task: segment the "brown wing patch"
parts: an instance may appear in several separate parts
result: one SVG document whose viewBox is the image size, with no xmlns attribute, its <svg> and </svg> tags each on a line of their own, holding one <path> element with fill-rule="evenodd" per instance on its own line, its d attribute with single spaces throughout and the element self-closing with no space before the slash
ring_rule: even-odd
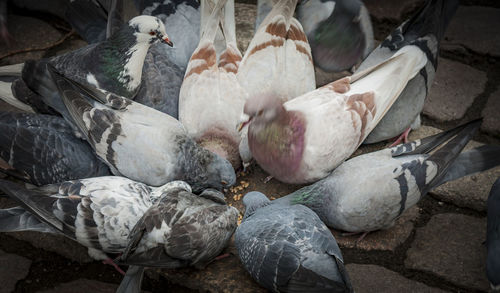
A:
<svg viewBox="0 0 500 293">
<path fill-rule="evenodd" d="M 286 24 L 281 21 L 277 23 L 276 22 L 272 23 L 271 23 L 266 27 L 265 32 L 266 32 L 274 36 L 285 38 L 287 33 L 286 28 Z"/>
<path fill-rule="evenodd" d="M 301 28 L 296 26 L 296 24 L 292 23 L 290 26 L 289 30 L 288 30 L 286 38 L 290 40 L 294 40 L 306 42 L 307 44 L 307 38 L 304 32 Z"/>
<path fill-rule="evenodd" d="M 309 51 L 302 45 L 295 43 L 296 47 L 296 50 L 306 55 L 310 61 L 311 62 L 313 62 L 312 57 Z"/>
<path fill-rule="evenodd" d="M 249 56 L 254 54 L 259 51 L 264 49 L 270 46 L 279 47 L 283 46 L 284 42 L 284 40 L 282 39 L 273 39 L 273 40 L 265 42 L 256 46 L 250 51 Z"/>
<path fill-rule="evenodd" d="M 192 56 L 191 57 L 190 62 L 196 60 L 201 60 L 206 61 L 194 67 L 190 68 L 189 69 L 184 78 L 185 79 L 189 77 L 190 75 L 195 74 L 199 74 L 204 71 L 209 69 L 215 65 L 216 63 L 216 53 L 214 48 L 213 45 L 208 45 L 206 46 L 201 48 L 194 52 Z"/>
<path fill-rule="evenodd" d="M 341 94 L 343 94 L 350 90 L 350 77 L 345 77 L 330 83 L 324 86 L 323 87 Z"/>
<path fill-rule="evenodd" d="M 228 47 L 222 54 L 220 58 L 219 64 L 219 68 L 223 68 L 226 72 L 231 72 L 236 73 L 238 70 L 239 65 L 242 58 L 240 52 L 230 47 Z"/>
<path fill-rule="evenodd" d="M 367 92 L 360 94 L 355 94 L 348 97 L 346 101 L 347 110 L 351 112 L 353 127 L 357 129 L 359 127 L 361 133 L 359 140 L 358 145 L 363 141 L 367 133 L 369 122 L 371 122 L 375 116 L 376 110 L 374 100 L 374 92 Z M 359 125 L 358 119 L 362 120 L 361 121 L 361 125 Z"/>
</svg>

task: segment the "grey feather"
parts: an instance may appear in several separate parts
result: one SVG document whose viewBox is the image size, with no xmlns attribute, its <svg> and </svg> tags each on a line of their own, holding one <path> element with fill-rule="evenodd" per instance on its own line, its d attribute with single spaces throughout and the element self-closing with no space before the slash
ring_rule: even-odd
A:
<svg viewBox="0 0 500 293">
<path fill-rule="evenodd" d="M 388 228 L 392 226 L 397 218 L 406 210 L 417 203 L 426 193 L 443 182 L 473 173 L 480 172 L 499 165 L 500 160 L 496 159 L 486 162 L 489 158 L 500 157 L 500 148 L 495 146 L 487 146 L 476 149 L 471 152 L 460 153 L 479 127 L 481 122 L 476 120 L 446 132 L 403 145 L 366 154 L 353 158 L 345 162 L 333 171 L 331 175 L 309 186 L 304 187 L 289 195 L 272 202 L 277 205 L 303 204 L 315 211 L 318 215 L 329 227 L 352 232 L 365 232 Z M 429 151 L 439 148 L 430 155 Z M 479 160 L 469 162 L 465 160 Z"/>
<path fill-rule="evenodd" d="M 258 192 L 251 192 L 246 194 L 243 200 L 246 209 L 244 219 L 235 234 L 235 243 L 241 261 L 252 277 L 261 285 L 273 292 L 353 292 L 353 290 L 343 264 L 343 259 L 335 238 L 314 212 L 302 205 L 297 205 L 290 207 L 278 205 L 270 205 L 268 199 L 262 194 Z"/>
<path fill-rule="evenodd" d="M 58 232 L 46 224 L 40 221 L 29 212 L 23 208 L 19 207 L 14 207 L 7 209 L 0 209 L 0 232 L 6 232 L 29 231 L 34 231 L 46 233 L 56 233 Z"/>
<path fill-rule="evenodd" d="M 500 178 L 493 184 L 488 198 L 487 207 L 487 227 L 486 244 L 487 250 L 486 271 L 492 290 L 500 290 L 500 276 L 498 273 L 500 270 Z"/>
<path fill-rule="evenodd" d="M 397 28 L 365 59 L 356 72 L 361 71 L 376 64 L 394 54 L 404 46 L 416 46 L 426 54 L 427 63 L 414 78 L 410 80 L 388 112 L 366 139 L 363 143 L 373 143 L 381 141 L 397 136 L 405 131 L 414 121 L 418 119 L 437 70 L 437 61 L 440 41 L 448 24 L 458 7 L 458 0 L 428 0 L 424 6 L 413 17 L 406 21 Z"/>
<path fill-rule="evenodd" d="M 144 271 L 144 267 L 142 266 L 129 266 L 129 267 L 116 292 L 117 293 L 136 293 L 141 292 L 141 287 Z"/>
</svg>

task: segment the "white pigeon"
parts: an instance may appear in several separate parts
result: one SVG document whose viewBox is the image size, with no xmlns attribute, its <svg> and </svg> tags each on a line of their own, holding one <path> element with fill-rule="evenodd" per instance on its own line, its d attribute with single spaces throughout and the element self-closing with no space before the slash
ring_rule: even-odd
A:
<svg viewBox="0 0 500 293">
<path fill-rule="evenodd" d="M 241 137 L 236 128 L 248 94 L 240 85 L 236 77 L 238 66 L 242 57 L 237 47 L 236 41 L 234 15 L 234 0 L 219 0 L 215 8 L 211 10 L 209 4 L 210 0 L 202 0 L 202 14 L 204 9 L 210 9 L 212 14 L 206 22 L 199 45 L 193 54 L 189 63 L 180 92 L 179 105 L 179 119 L 190 135 L 203 147 L 229 160 L 236 169 L 241 164 L 238 149 Z M 221 54 L 217 54 L 217 49 L 214 42 L 220 24 L 222 25 L 225 38 L 224 49 Z M 225 16 L 223 22 L 221 16 L 223 8 Z"/>
<path fill-rule="evenodd" d="M 269 95 L 278 96 L 285 101 L 289 100 L 316 89 L 314 66 L 310 47 L 301 24 L 293 16 L 297 0 L 279 0 L 260 25 L 250 43 L 238 69 L 237 77 L 241 85 L 248 92 L 249 98 L 259 95 Z M 247 145 L 241 145 L 240 149 L 242 158 L 251 158 Z M 246 128 L 242 134 L 246 135 Z"/>
</svg>

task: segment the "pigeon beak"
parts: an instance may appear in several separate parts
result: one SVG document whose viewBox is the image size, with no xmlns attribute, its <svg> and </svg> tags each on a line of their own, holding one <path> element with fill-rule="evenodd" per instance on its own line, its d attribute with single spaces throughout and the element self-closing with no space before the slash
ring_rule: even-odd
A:
<svg viewBox="0 0 500 293">
<path fill-rule="evenodd" d="M 241 131 L 244 127 L 250 123 L 253 118 L 253 116 L 249 117 L 248 115 L 244 114 L 243 113 L 242 118 L 240 121 L 242 121 L 238 124 L 237 128 L 238 132 L 242 132 Z"/>
<path fill-rule="evenodd" d="M 160 41 L 170 46 L 171 47 L 173 47 L 173 43 L 170 41 L 168 37 L 164 37 L 160 38 L 162 40 Z"/>
</svg>

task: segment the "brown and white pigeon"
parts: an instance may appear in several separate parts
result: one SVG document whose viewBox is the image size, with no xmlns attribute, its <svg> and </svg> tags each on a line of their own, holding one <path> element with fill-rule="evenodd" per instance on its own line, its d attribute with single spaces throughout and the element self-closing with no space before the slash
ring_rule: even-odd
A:
<svg viewBox="0 0 500 293">
<path fill-rule="evenodd" d="M 406 85 L 421 69 L 427 62 L 425 55 L 419 48 L 412 46 L 405 46 L 390 58 L 358 74 L 336 81 L 284 103 L 279 95 L 261 95 L 248 98 L 243 112 L 250 117 L 244 124 L 250 122 L 248 133 L 249 146 L 252 154 L 261 167 L 277 179 L 284 182 L 300 184 L 316 181 L 326 176 L 335 168 L 352 154 L 389 109 Z"/>
<path fill-rule="evenodd" d="M 229 160 L 235 169 L 240 166 L 240 160 L 238 148 L 241 137 L 236 127 L 240 118 L 247 95 L 246 91 L 241 87 L 236 77 L 236 73 L 242 56 L 237 47 L 235 31 L 234 10 L 234 0 L 219 0 L 213 10 L 210 6 L 211 0 L 201 0 L 202 16 L 208 10 L 213 11 L 202 30 L 202 36 L 199 44 L 189 62 L 180 93 L 179 104 L 179 119 L 190 135 L 203 147 Z M 222 33 L 225 38 L 223 50 L 219 53 L 216 42 L 220 24 L 222 28 Z"/>
<path fill-rule="evenodd" d="M 310 47 L 301 24 L 293 16 L 297 0 L 279 0 L 260 25 L 250 43 L 238 69 L 237 77 L 242 87 L 246 89 L 250 98 L 260 95 L 271 96 L 277 96 L 285 101 L 292 99 L 315 89 L 316 88 L 314 67 Z M 239 149 L 244 162 L 251 157 L 245 139 Z M 243 135 L 248 131 L 245 127 Z"/>
</svg>

